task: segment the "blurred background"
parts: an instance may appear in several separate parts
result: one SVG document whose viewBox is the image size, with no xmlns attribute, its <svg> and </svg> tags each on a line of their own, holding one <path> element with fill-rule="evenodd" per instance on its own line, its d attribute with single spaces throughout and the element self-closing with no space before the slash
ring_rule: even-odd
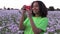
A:
<svg viewBox="0 0 60 34">
<path fill-rule="evenodd" d="M 35 1 L 35 0 L 0 0 L 0 8 L 2 8 L 5 7 L 8 8 L 9 7 L 9 8 L 17 8 L 17 9 L 21 9 L 21 8 L 23 5 L 30 5 L 33 1 Z M 60 4 L 59 3 L 60 3 L 60 0 L 40 0 L 40 1 L 43 1 L 47 7 L 48 8 L 51 6 L 53 6 L 55 9 L 60 8 Z M 38 1 L 39 1 L 39 0 Z"/>
<path fill-rule="evenodd" d="M 20 31 L 19 28 L 19 22 L 20 24 L 19 20 L 20 22 L 21 12 L 21 8 L 25 5 L 26 5 L 30 6 L 33 1 L 37 1 L 35 0 L 0 0 L 0 34 L 24 34 L 22 32 L 24 31 Z M 37 0 L 40 1 L 44 2 L 48 10 L 48 15 L 47 16 L 49 20 L 48 26 L 47 27 L 47 31 L 43 34 L 60 34 L 60 3 L 59 5 L 60 1 L 60 0 Z"/>
</svg>

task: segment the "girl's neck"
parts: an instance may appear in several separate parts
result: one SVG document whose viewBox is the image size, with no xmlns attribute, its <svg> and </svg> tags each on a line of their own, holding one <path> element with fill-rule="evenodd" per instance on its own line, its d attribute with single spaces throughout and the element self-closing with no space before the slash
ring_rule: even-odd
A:
<svg viewBox="0 0 60 34">
<path fill-rule="evenodd" d="M 36 13 L 35 17 L 39 17 L 41 15 L 37 14 Z"/>
</svg>

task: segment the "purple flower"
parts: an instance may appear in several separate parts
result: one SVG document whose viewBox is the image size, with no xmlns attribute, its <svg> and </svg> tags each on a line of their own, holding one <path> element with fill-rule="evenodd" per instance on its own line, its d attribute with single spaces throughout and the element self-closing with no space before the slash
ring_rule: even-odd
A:
<svg viewBox="0 0 60 34">
<path fill-rule="evenodd" d="M 56 29 L 60 29 L 60 25 L 58 24 L 57 23 Z"/>
<path fill-rule="evenodd" d="M 6 34 L 12 34 L 10 32 L 6 32 Z"/>
<path fill-rule="evenodd" d="M 47 31 L 50 32 L 54 32 L 55 30 L 55 28 L 53 27 L 47 28 Z"/>
<path fill-rule="evenodd" d="M 8 28 L 13 32 L 17 32 L 15 31 L 19 30 L 18 26 L 15 24 L 10 25 Z"/>
<path fill-rule="evenodd" d="M 23 31 L 19 31 L 15 34 L 23 34 Z"/>
</svg>

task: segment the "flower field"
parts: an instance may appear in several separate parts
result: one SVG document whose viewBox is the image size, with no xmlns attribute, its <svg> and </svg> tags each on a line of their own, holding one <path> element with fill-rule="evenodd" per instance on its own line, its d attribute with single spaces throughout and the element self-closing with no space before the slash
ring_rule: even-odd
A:
<svg viewBox="0 0 60 34">
<path fill-rule="evenodd" d="M 19 10 L 0 10 L 0 34 L 20 34 L 24 31 L 20 31 L 19 28 L 19 24 L 21 13 L 20 14 Z M 49 20 L 48 26 L 47 27 L 47 31 L 43 34 L 60 34 L 60 11 L 48 11 L 48 15 L 47 16 Z"/>
</svg>

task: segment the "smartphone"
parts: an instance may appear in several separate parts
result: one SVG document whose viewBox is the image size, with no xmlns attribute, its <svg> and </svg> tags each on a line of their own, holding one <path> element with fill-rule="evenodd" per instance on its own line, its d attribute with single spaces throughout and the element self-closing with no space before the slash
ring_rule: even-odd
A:
<svg viewBox="0 0 60 34">
<path fill-rule="evenodd" d="M 30 10 L 31 8 L 31 6 L 26 6 L 26 10 Z"/>
</svg>

